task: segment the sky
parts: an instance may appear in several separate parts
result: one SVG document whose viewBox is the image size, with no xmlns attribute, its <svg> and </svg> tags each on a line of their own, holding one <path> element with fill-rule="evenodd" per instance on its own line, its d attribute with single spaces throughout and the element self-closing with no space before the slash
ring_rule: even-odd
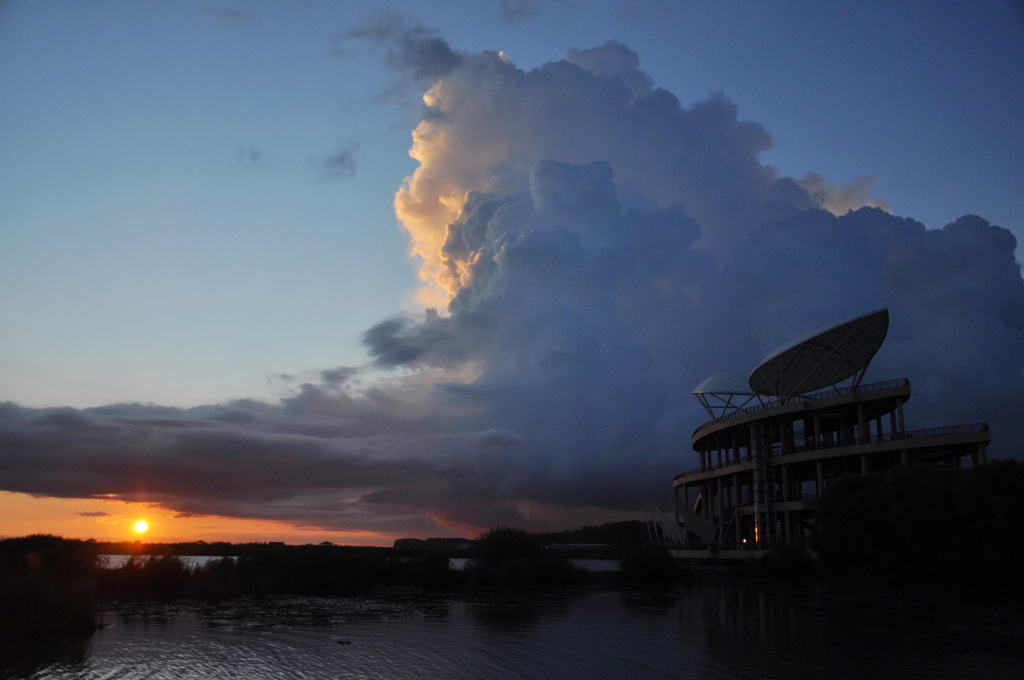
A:
<svg viewBox="0 0 1024 680">
<path fill-rule="evenodd" d="M 893 325 L 866 379 L 910 378 L 909 428 L 989 421 L 993 456 L 1024 458 L 1024 289 L 1020 272 L 1024 167 L 1024 6 L 1008 0 L 891 3 L 550 1 L 406 2 L 14 2 L 0 6 L 0 536 L 42 532 L 82 538 L 125 538 L 144 516 L 150 540 L 276 540 L 387 545 L 400 536 L 473 536 L 498 523 L 550 531 L 636 516 L 647 499 L 667 505 L 672 475 L 698 465 L 688 437 L 706 417 L 689 391 L 720 370 L 745 375 L 774 348 L 807 331 L 887 306 Z"/>
</svg>

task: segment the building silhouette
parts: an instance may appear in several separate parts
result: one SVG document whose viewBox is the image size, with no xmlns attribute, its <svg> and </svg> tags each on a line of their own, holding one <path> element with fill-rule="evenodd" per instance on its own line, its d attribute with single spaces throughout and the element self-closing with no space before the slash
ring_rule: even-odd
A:
<svg viewBox="0 0 1024 680">
<path fill-rule="evenodd" d="M 720 373 L 702 382 L 693 392 L 712 418 L 694 430 L 691 444 L 700 457 L 700 467 L 678 474 L 674 480 L 676 522 L 683 528 L 679 537 L 685 548 L 726 557 L 732 550 L 769 549 L 777 545 L 802 542 L 813 529 L 819 499 L 835 480 L 844 475 L 885 471 L 900 465 L 931 463 L 959 467 L 969 458 L 973 465 L 986 463 L 990 432 L 986 422 L 909 431 L 905 428 L 904 406 L 912 394 L 909 380 L 902 378 L 867 384 L 861 382 L 870 362 L 885 340 L 889 323 L 888 310 L 882 309 L 794 339 L 768 356 L 746 379 Z"/>
</svg>

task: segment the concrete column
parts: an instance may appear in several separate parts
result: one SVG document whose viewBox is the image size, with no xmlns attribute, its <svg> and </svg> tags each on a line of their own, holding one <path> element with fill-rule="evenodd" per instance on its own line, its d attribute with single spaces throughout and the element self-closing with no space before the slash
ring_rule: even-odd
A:
<svg viewBox="0 0 1024 680">
<path fill-rule="evenodd" d="M 813 425 L 814 447 L 816 449 L 821 447 L 821 442 L 820 419 L 819 414 L 815 413 L 813 417 Z"/>
<path fill-rule="evenodd" d="M 900 451 L 900 459 L 901 465 L 906 466 L 910 466 L 910 460 L 908 451 L 904 449 Z"/>
<path fill-rule="evenodd" d="M 791 511 L 787 509 L 784 513 L 784 540 L 786 543 L 790 543 L 794 540 L 792 530 L 792 524 Z"/>
<path fill-rule="evenodd" d="M 869 463 L 867 454 L 860 454 L 861 472 L 862 475 L 867 475 L 870 471 L 869 467 Z"/>
<path fill-rule="evenodd" d="M 870 441 L 868 424 L 862 403 L 858 402 L 856 405 L 857 415 L 857 439 L 858 443 L 865 443 Z"/>
<path fill-rule="evenodd" d="M 782 471 L 783 501 L 787 503 L 790 499 L 790 467 L 787 463 L 782 466 Z"/>
<path fill-rule="evenodd" d="M 840 423 L 839 432 L 840 442 L 844 445 L 848 445 L 852 439 L 853 426 L 849 421 L 846 414 L 844 413 L 840 415 Z"/>
<path fill-rule="evenodd" d="M 718 518 L 719 534 L 718 539 L 721 543 L 721 527 L 724 526 L 723 516 L 723 509 L 722 494 L 723 490 L 722 485 L 722 477 L 720 476 L 716 478 L 716 485 L 717 489 L 715 501 L 716 507 L 716 513 Z"/>
<path fill-rule="evenodd" d="M 988 462 L 987 457 L 987 447 L 984 442 L 980 442 L 978 445 L 974 464 L 976 468 L 979 465 L 987 465 Z"/>
<path fill-rule="evenodd" d="M 736 549 L 742 547 L 742 537 L 741 524 L 738 511 L 741 497 L 740 488 L 740 475 L 734 472 L 733 477 L 734 501 L 733 505 L 735 513 L 734 530 L 735 538 L 734 540 Z"/>
<path fill-rule="evenodd" d="M 897 401 L 897 414 L 898 430 L 901 435 L 906 432 L 904 416 L 903 405 L 902 401 Z"/>
<path fill-rule="evenodd" d="M 816 493 L 819 500 L 821 499 L 825 490 L 824 485 L 824 478 L 823 461 L 819 458 L 816 462 Z"/>
</svg>

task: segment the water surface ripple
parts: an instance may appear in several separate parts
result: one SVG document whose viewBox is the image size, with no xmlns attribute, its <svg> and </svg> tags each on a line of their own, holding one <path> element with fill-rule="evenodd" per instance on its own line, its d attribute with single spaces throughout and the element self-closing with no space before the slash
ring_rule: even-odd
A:
<svg viewBox="0 0 1024 680">
<path fill-rule="evenodd" d="M 1024 614 L 1013 607 L 831 590 L 820 586 L 790 587 L 757 583 L 698 584 L 672 593 L 593 592 L 566 594 L 431 595 L 334 598 L 286 597 L 213 603 L 135 604 L 106 613 L 107 626 L 91 637 L 42 643 L 36 649 L 0 644 L 0 677 L 44 679 L 243 678 L 377 679 L 432 678 L 720 678 L 755 677 L 771 679 L 894 677 L 907 678 L 1024 678 Z"/>
</svg>

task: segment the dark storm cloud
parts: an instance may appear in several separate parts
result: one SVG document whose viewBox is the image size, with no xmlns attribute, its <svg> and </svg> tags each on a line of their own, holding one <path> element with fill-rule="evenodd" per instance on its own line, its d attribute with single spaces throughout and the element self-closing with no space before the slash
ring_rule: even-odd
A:
<svg viewBox="0 0 1024 680">
<path fill-rule="evenodd" d="M 916 387 L 912 411 L 920 427 L 937 424 L 928 417 L 964 422 L 987 419 L 1004 434 L 1005 453 L 1019 456 L 1016 408 L 1024 396 L 1022 367 L 1024 291 L 1010 233 L 977 218 L 964 218 L 938 231 L 874 207 L 870 177 L 840 187 L 815 174 L 794 181 L 761 164 L 758 155 L 772 145 L 770 136 L 759 124 L 741 120 L 736 105 L 720 94 L 684 109 L 672 94 L 654 87 L 635 54 L 618 42 L 589 50 L 568 50 L 564 59 L 524 73 L 495 52 L 467 56 L 457 70 L 434 83 L 426 98 L 429 109 L 413 138 L 419 169 L 400 191 L 395 204 L 421 261 L 421 278 L 437 284 L 432 297 L 443 311 L 418 320 L 388 320 L 363 337 L 379 364 L 446 370 L 453 379 L 437 386 L 451 404 L 473 405 L 493 426 L 524 434 L 523 454 L 503 472 L 502 489 L 513 497 L 568 507 L 640 507 L 640 497 L 689 464 L 688 437 L 703 417 L 689 389 L 717 371 L 748 372 L 773 349 L 801 333 L 885 306 L 893 310 L 894 334 L 875 363 L 877 379 L 908 376 Z"/>
<path fill-rule="evenodd" d="M 706 417 L 690 390 L 713 372 L 748 373 L 771 351 L 799 334 L 883 307 L 890 308 L 892 328 L 866 379 L 909 378 L 915 390 L 907 418 L 911 428 L 989 420 L 993 429 L 992 455 L 1021 456 L 1020 404 L 1024 402 L 1024 287 L 1011 233 L 977 216 L 965 216 L 936 231 L 873 206 L 870 177 L 842 187 L 811 173 L 801 180 L 781 176 L 758 160 L 772 139 L 758 123 L 740 120 L 738 107 L 721 94 L 684 108 L 673 95 L 654 86 L 632 51 L 618 43 L 567 52 L 565 59 L 524 72 L 499 53 L 456 54 L 438 37 L 415 24 L 387 17 L 374 28 L 349 36 L 387 42 L 395 63 L 424 58 L 417 74 L 430 79 L 424 116 L 414 135 L 413 155 L 420 167 L 398 192 L 395 206 L 420 267 L 426 309 L 421 315 L 385 318 L 362 335 L 374 366 L 313 371 L 276 378 L 286 395 L 278 404 L 248 400 L 184 410 L 148 405 L 116 405 L 95 409 L 28 409 L 0 404 L 0 481 L 7 490 L 74 498 L 107 494 L 159 503 L 182 513 L 285 519 L 306 526 L 378 530 L 411 535 L 437 534 L 441 526 L 470 533 L 498 523 L 555 529 L 612 519 L 669 496 L 672 475 L 696 465 L 689 435 Z"/>
<path fill-rule="evenodd" d="M 380 322 L 366 331 L 363 336 L 363 342 L 369 349 L 370 354 L 378 364 L 387 365 L 395 365 L 412 363 L 417 360 L 424 350 L 422 341 L 417 337 L 411 337 L 407 332 L 412 325 L 412 321 L 401 318 L 394 318 Z M 415 336 L 423 336 L 422 331 L 418 328 Z"/>
<path fill-rule="evenodd" d="M 399 317 L 383 320 L 366 331 L 362 339 L 376 365 L 388 367 L 412 365 L 452 366 L 464 360 L 471 348 L 460 342 L 462 336 L 453 327 L 450 319 L 439 316 L 435 310 L 428 310 L 423 319 L 417 323 L 410 319 Z"/>
<path fill-rule="evenodd" d="M 515 442 L 514 435 L 494 431 L 441 433 L 427 430 L 415 415 L 373 417 L 380 408 L 368 399 L 331 395 L 310 385 L 308 391 L 277 406 L 262 405 L 262 415 L 237 404 L 181 410 L 160 408 L 158 417 L 148 417 L 144 405 L 115 405 L 99 409 L 26 409 L 5 403 L 0 428 L 0 473 L 5 490 L 62 497 L 92 497 L 113 494 L 123 500 L 161 503 L 182 513 L 281 518 L 337 529 L 378 529 L 388 518 L 396 524 L 388 529 L 423 530 L 405 507 L 401 513 L 374 506 L 370 494 L 427 484 L 439 488 L 452 485 L 445 480 L 466 477 L 469 462 Z M 309 391 L 318 392 L 320 400 L 309 400 Z M 291 502 L 300 496 L 306 503 Z"/>
<path fill-rule="evenodd" d="M 349 141 L 331 153 L 325 156 L 312 156 L 307 159 L 308 164 L 319 172 L 319 180 L 328 181 L 348 178 L 355 175 L 357 168 L 356 156 L 361 146 L 359 142 Z"/>
</svg>

